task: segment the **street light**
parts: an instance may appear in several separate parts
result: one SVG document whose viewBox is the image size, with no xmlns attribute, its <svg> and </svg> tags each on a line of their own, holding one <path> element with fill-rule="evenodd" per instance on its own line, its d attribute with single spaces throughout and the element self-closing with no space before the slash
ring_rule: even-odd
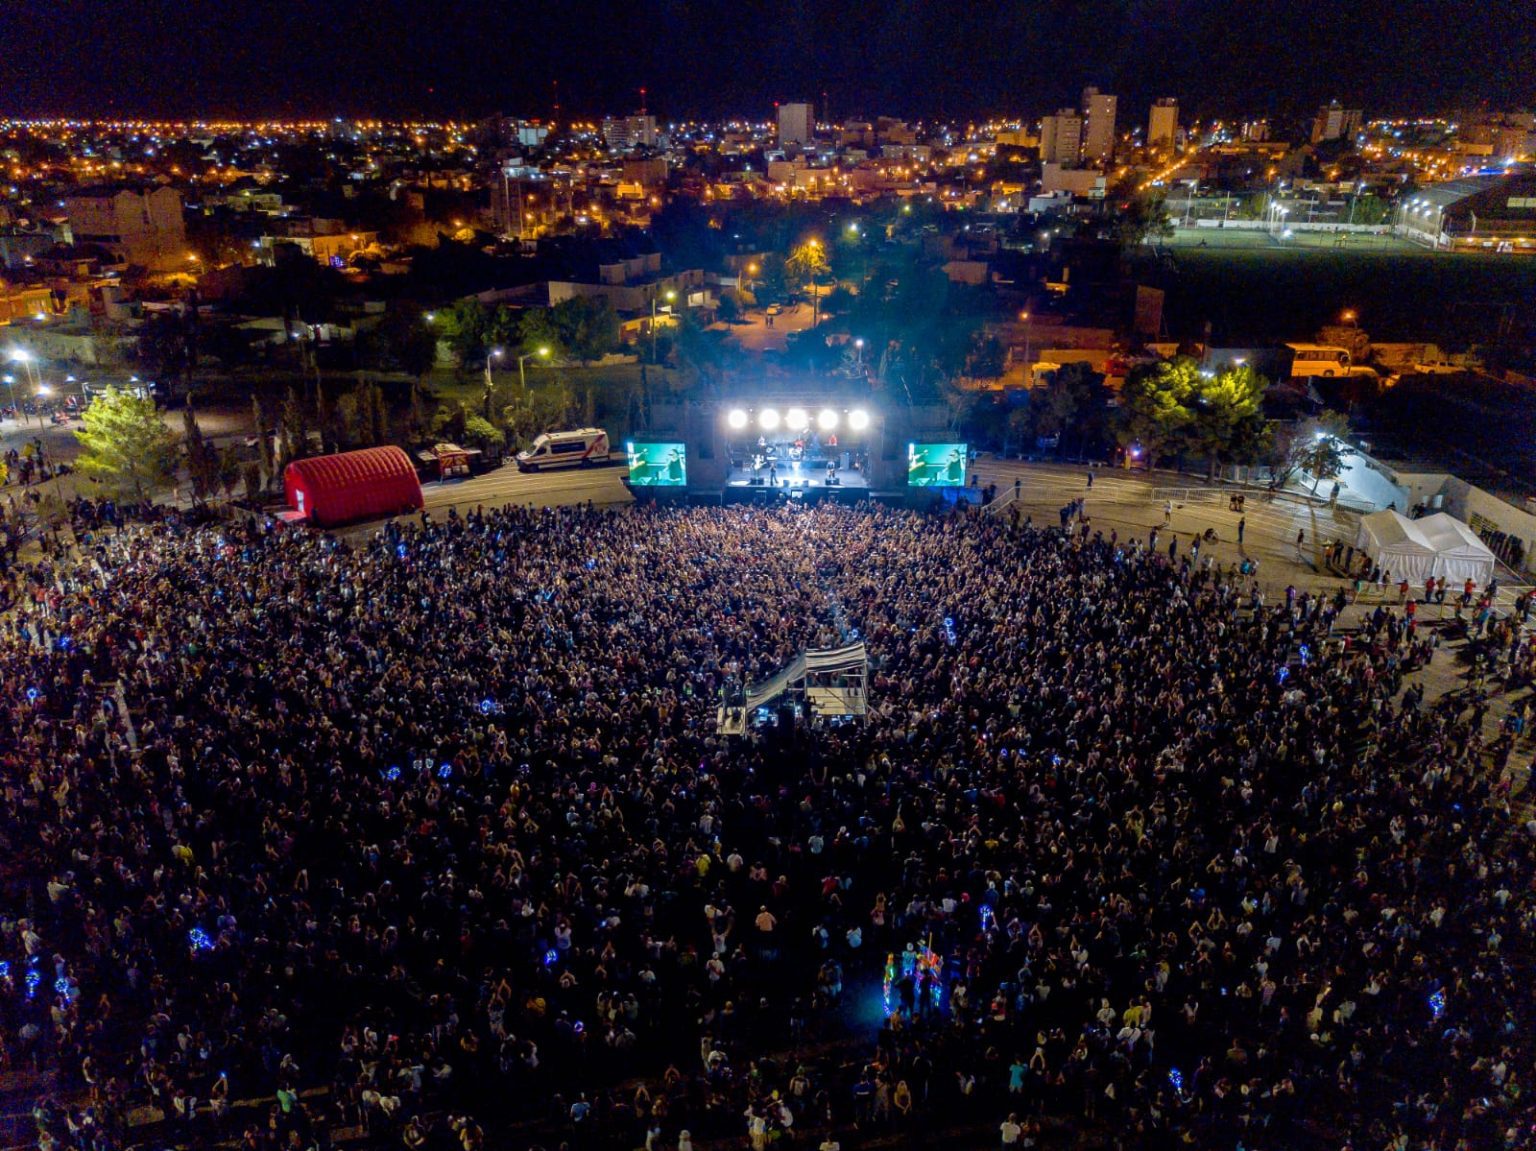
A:
<svg viewBox="0 0 1536 1151">
<path fill-rule="evenodd" d="M 652 306 L 651 313 L 652 360 L 654 364 L 657 359 L 656 347 L 657 343 L 656 336 L 658 295 L 653 294 L 651 301 Z M 668 288 L 665 292 L 665 297 L 669 304 L 676 299 L 676 291 Z"/>
<path fill-rule="evenodd" d="M 11 361 L 23 364 L 26 370 L 28 380 L 34 389 L 40 389 L 42 385 L 35 363 L 35 357 L 28 349 L 18 347 L 10 349 L 8 354 Z M 44 426 L 40 412 L 37 413 L 39 427 Z M 18 423 L 22 422 L 20 409 L 17 409 Z M 12 389 L 13 407 L 14 405 L 14 389 Z"/>
<path fill-rule="evenodd" d="M 492 373 L 492 364 L 494 360 L 500 358 L 503 353 L 502 348 L 493 348 L 488 351 L 486 360 L 484 373 L 485 377 L 484 406 L 486 416 L 489 417 L 491 395 L 494 389 L 494 385 Z"/>
<path fill-rule="evenodd" d="M 1357 313 L 1352 309 L 1346 309 L 1341 315 L 1341 319 L 1346 323 L 1356 327 Z"/>
<path fill-rule="evenodd" d="M 541 346 L 532 353 L 524 354 L 518 357 L 518 365 L 521 391 L 526 395 L 526 387 L 525 364 L 527 360 L 534 357 L 547 358 L 550 354 L 550 348 L 546 346 Z"/>
<path fill-rule="evenodd" d="M 1024 359 L 1026 371 L 1030 362 L 1031 345 L 1031 327 L 1030 323 L 1031 317 L 1029 310 L 1021 311 L 1019 318 L 1025 327 L 1025 346 Z"/>
<path fill-rule="evenodd" d="M 21 414 L 16 400 L 14 388 L 15 382 L 15 375 L 7 374 L 2 377 L 0 377 L 10 390 L 11 407 L 19 424 L 21 421 Z"/>
</svg>

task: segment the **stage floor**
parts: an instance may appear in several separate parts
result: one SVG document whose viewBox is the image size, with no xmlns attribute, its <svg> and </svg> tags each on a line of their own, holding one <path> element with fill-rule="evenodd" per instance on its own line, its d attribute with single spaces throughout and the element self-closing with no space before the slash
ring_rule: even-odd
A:
<svg viewBox="0 0 1536 1151">
<path fill-rule="evenodd" d="M 852 468 L 839 468 L 831 472 L 823 465 L 803 465 L 798 469 L 791 465 L 777 469 L 771 483 L 769 469 L 765 467 L 755 472 L 749 468 L 732 468 L 728 474 L 726 484 L 728 488 L 741 488 L 767 490 L 774 488 L 781 490 L 830 488 L 834 490 L 868 490 L 869 484 L 863 472 Z M 837 483 L 828 483 L 834 475 Z"/>
</svg>

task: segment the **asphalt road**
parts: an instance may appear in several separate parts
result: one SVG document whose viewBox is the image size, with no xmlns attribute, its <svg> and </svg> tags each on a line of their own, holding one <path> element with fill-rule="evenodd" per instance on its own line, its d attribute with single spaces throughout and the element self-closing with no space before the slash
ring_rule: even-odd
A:
<svg viewBox="0 0 1536 1151">
<path fill-rule="evenodd" d="M 761 309 L 751 309 L 744 314 L 740 322 L 722 326 L 728 331 L 730 339 L 743 350 L 749 352 L 782 351 L 787 347 L 788 334 L 810 329 L 814 313 L 810 302 L 786 306 L 780 315 L 773 317 L 773 326 L 769 328 L 765 311 Z"/>
<path fill-rule="evenodd" d="M 592 502 L 599 505 L 626 504 L 633 501 L 621 481 L 628 471 L 623 462 L 616 459 L 611 465 L 588 468 L 571 468 L 547 472 L 523 473 L 510 463 L 490 473 L 470 479 L 423 484 L 426 511 L 436 516 L 455 506 L 463 513 L 477 506 L 500 507 L 511 505 L 555 506 Z"/>
</svg>

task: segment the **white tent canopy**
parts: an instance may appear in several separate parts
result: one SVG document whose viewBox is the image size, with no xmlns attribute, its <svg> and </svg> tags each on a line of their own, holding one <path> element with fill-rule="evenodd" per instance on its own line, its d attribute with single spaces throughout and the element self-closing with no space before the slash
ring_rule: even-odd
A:
<svg viewBox="0 0 1536 1151">
<path fill-rule="evenodd" d="M 1383 510 L 1362 517 L 1355 545 L 1391 575 L 1394 580 L 1407 579 L 1412 583 L 1422 583 L 1434 574 L 1436 554 L 1434 546 L 1414 522 L 1392 510 Z"/>
<path fill-rule="evenodd" d="M 1437 553 L 1437 576 L 1455 582 L 1463 582 L 1470 577 L 1480 585 L 1487 585 L 1494 576 L 1496 561 L 1492 552 L 1468 525 L 1448 514 L 1441 512 L 1414 522 L 1434 546 Z"/>
<path fill-rule="evenodd" d="M 1390 574 L 1393 581 L 1405 579 L 1417 585 L 1432 577 L 1460 582 L 1469 577 L 1483 585 L 1492 579 L 1495 567 L 1493 554 L 1469 527 L 1444 512 L 1419 520 L 1411 520 L 1392 510 L 1385 510 L 1362 517 L 1355 545 Z"/>
</svg>

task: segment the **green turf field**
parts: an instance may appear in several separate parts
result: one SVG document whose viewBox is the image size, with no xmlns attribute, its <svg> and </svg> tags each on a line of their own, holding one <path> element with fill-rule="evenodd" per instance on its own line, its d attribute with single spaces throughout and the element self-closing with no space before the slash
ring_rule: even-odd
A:
<svg viewBox="0 0 1536 1151">
<path fill-rule="evenodd" d="M 1536 323 L 1536 260 L 1524 256 L 1434 252 L 1391 237 L 1355 237 L 1344 247 L 1335 247 L 1333 234 L 1298 235 L 1280 243 L 1262 233 L 1222 229 L 1180 230 L 1158 255 L 1142 259 L 1142 281 L 1168 290 L 1165 318 L 1170 336 L 1196 339 L 1209 320 L 1215 340 L 1226 344 L 1279 342 L 1311 338 L 1322 324 L 1333 322 L 1344 309 L 1355 310 L 1361 327 L 1376 341 L 1430 341 L 1452 350 L 1493 340 L 1503 324 L 1511 331 Z"/>
<path fill-rule="evenodd" d="M 1163 247 L 1176 253 L 1190 250 L 1263 252 L 1282 258 L 1288 255 L 1328 253 L 1397 253 L 1407 255 L 1435 255 L 1427 249 L 1392 236 L 1368 234 L 1338 234 L 1323 232 L 1300 232 L 1285 240 L 1264 230 L 1190 228 L 1178 229 L 1162 243 Z"/>
</svg>

